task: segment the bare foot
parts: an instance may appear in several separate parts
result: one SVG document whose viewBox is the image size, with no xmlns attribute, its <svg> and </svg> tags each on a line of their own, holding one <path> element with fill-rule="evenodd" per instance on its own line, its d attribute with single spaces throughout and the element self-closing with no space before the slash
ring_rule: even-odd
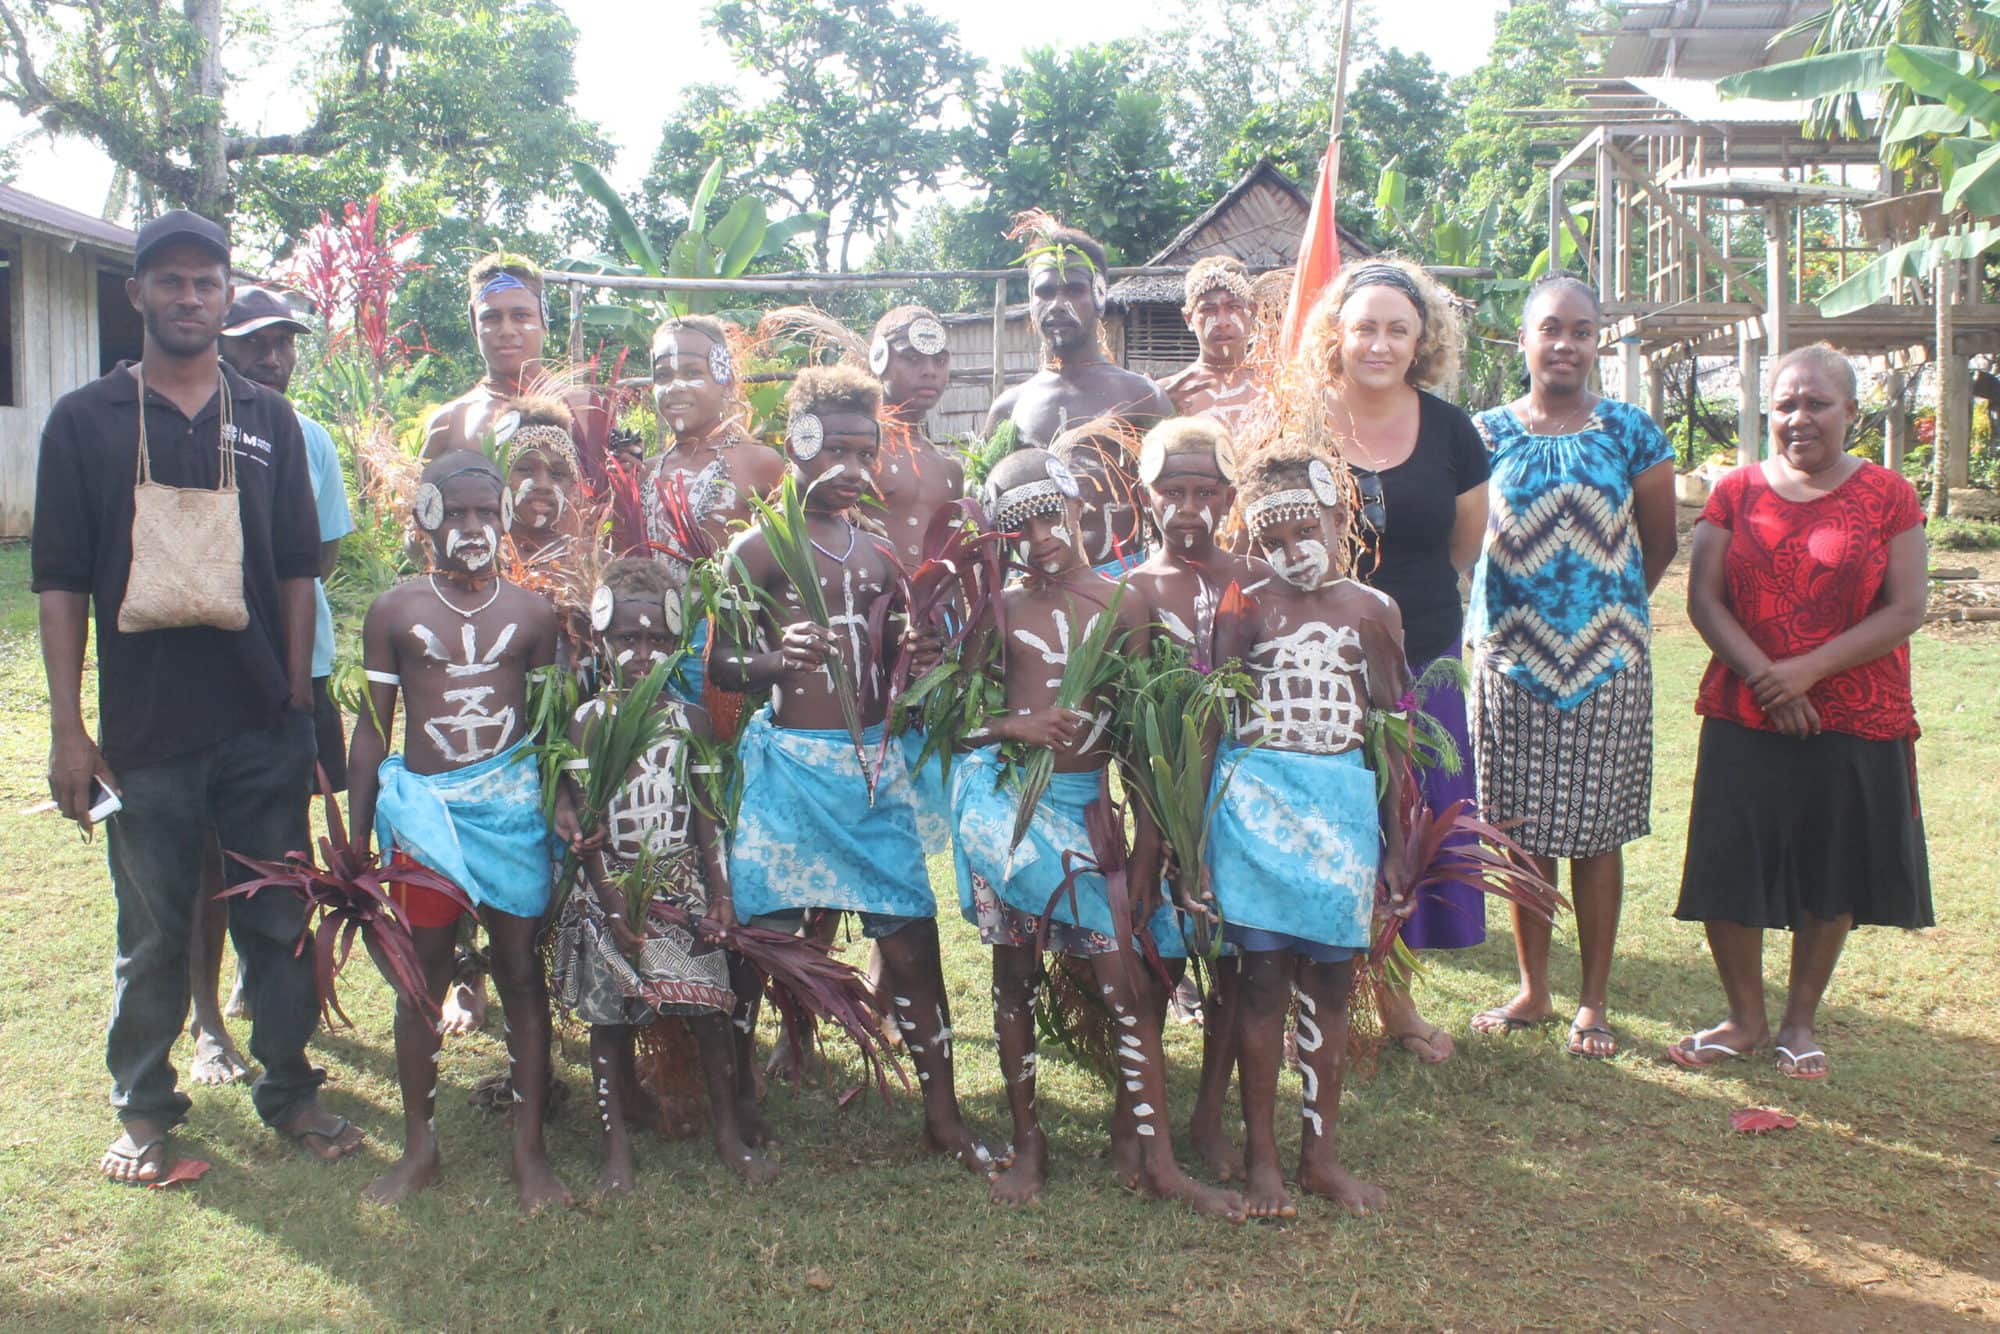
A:
<svg viewBox="0 0 2000 1334">
<path fill-rule="evenodd" d="M 780 1163 L 774 1156 L 745 1144 L 740 1138 L 732 1139 L 716 1136 L 715 1147 L 719 1160 L 747 1184 L 754 1187 L 767 1185 L 776 1180 L 780 1172 Z"/>
<path fill-rule="evenodd" d="M 1045 1137 L 1038 1131 L 1024 1137 L 1013 1146 L 1012 1165 L 991 1180 L 990 1197 L 993 1203 L 1012 1206 L 1029 1204 L 1037 1200 L 1046 1180 L 1047 1166 L 1047 1147 Z"/>
<path fill-rule="evenodd" d="M 1141 1188 L 1143 1175 L 1143 1153 L 1138 1139 L 1129 1128 L 1122 1132 L 1114 1128 L 1111 1136 L 1110 1153 L 1111 1164 L 1115 1179 L 1127 1190 L 1137 1190 Z"/>
<path fill-rule="evenodd" d="M 1171 1017 L 1179 1024 L 1200 1026 L 1204 1021 L 1204 1004 L 1200 990 L 1195 984 L 1192 976 L 1185 976 L 1177 986 L 1170 999 L 1169 1005 Z"/>
<path fill-rule="evenodd" d="M 765 1079 L 771 1082 L 802 1083 L 802 1067 L 798 1056 L 789 1038 L 781 1033 L 763 1070 Z"/>
<path fill-rule="evenodd" d="M 752 1149 L 764 1148 L 772 1142 L 772 1134 L 755 1096 L 743 1095 L 736 1099 L 736 1117 L 739 1135 L 744 1144 Z"/>
<path fill-rule="evenodd" d="M 1298 1184 L 1301 1190 L 1333 1198 L 1352 1214 L 1361 1216 L 1386 1207 L 1388 1203 L 1387 1193 L 1379 1187 L 1361 1180 L 1336 1163 L 1329 1167 L 1301 1163 L 1298 1174 Z"/>
<path fill-rule="evenodd" d="M 926 1151 L 938 1155 L 950 1155 L 969 1171 L 989 1181 L 998 1173 L 999 1166 L 991 1150 L 961 1123 L 952 1128 L 936 1130 L 927 1125 L 923 1134 L 923 1144 Z"/>
<path fill-rule="evenodd" d="M 1553 1009 L 1546 997 L 1536 997 L 1521 993 L 1503 1005 L 1492 1007 L 1474 1016 L 1470 1026 L 1474 1032 L 1486 1035 L 1509 1034 L 1519 1032 L 1545 1022 L 1553 1017 Z"/>
<path fill-rule="evenodd" d="M 1268 1164 L 1261 1164 L 1250 1169 L 1245 1195 L 1248 1216 L 1252 1218 L 1290 1218 L 1296 1216 L 1296 1210 L 1285 1188 L 1282 1171 L 1275 1161 Z"/>
<path fill-rule="evenodd" d="M 191 1082 L 201 1085 L 218 1086 L 242 1080 L 249 1074 L 249 1068 L 225 1029 L 218 1028 L 212 1031 L 197 1019 L 189 1027 L 195 1043 L 194 1055 L 189 1074 Z"/>
<path fill-rule="evenodd" d="M 441 1178 L 441 1166 L 438 1152 L 434 1144 L 428 1148 L 414 1152 L 407 1150 L 395 1166 L 369 1184 L 360 1194 L 365 1202 L 385 1205 L 398 1203 L 409 1196 L 432 1186 Z"/>
<path fill-rule="evenodd" d="M 1200 1215 L 1240 1224 L 1247 1217 L 1247 1205 L 1243 1196 L 1235 1192 L 1205 1185 L 1186 1175 L 1178 1166 L 1174 1165 L 1162 1171 L 1146 1174 L 1146 1189 L 1157 1197 L 1179 1200 Z"/>
<path fill-rule="evenodd" d="M 487 1005 L 482 978 L 477 988 L 464 982 L 456 982 L 451 985 L 443 1002 L 439 1030 L 442 1035 L 462 1035 L 484 1027 Z"/>
<path fill-rule="evenodd" d="M 1225 1183 L 1245 1179 L 1244 1156 L 1231 1142 L 1219 1126 L 1191 1124 L 1188 1133 L 1188 1141 L 1209 1171 L 1220 1182 Z"/>
<path fill-rule="evenodd" d="M 1440 1064 L 1448 1060 L 1454 1053 L 1455 1047 L 1451 1037 L 1441 1028 L 1428 1024 L 1420 1029 L 1390 1034 L 1394 1041 L 1424 1064 Z"/>
<path fill-rule="evenodd" d="M 635 1188 L 635 1169 L 629 1145 L 622 1144 L 607 1151 L 604 1163 L 595 1184 L 595 1192 L 601 1196 L 629 1195 Z"/>
<path fill-rule="evenodd" d="M 536 1151 L 516 1151 L 514 1163 L 514 1174 L 518 1188 L 518 1202 L 523 1213 L 532 1214 L 552 1205 L 568 1206 L 573 1202 L 570 1193 L 556 1175 L 544 1152 Z"/>
<path fill-rule="evenodd" d="M 297 1144 L 313 1157 L 322 1162 L 333 1162 L 355 1153 L 361 1145 L 364 1135 L 359 1127 L 311 1102 L 276 1127 L 278 1133 Z"/>
<path fill-rule="evenodd" d="M 120 1183 L 144 1185 L 159 1179 L 168 1168 L 168 1130 L 151 1121 L 135 1118 L 126 1122 L 122 1134 L 105 1150 L 99 1168 L 107 1179 Z"/>
</svg>

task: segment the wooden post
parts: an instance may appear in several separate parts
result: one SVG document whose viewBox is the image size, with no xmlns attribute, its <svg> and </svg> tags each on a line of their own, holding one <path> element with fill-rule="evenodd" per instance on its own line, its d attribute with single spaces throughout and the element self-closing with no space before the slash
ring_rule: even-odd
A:
<svg viewBox="0 0 2000 1334">
<path fill-rule="evenodd" d="M 1664 366 L 1647 363 L 1644 375 L 1645 406 L 1649 415 L 1657 425 L 1664 427 L 1665 399 L 1665 383 Z"/>
<path fill-rule="evenodd" d="M 1622 400 L 1634 404 L 1641 402 L 1643 370 L 1643 358 L 1640 343 L 1636 337 L 1621 339 L 1619 346 L 1622 377 Z"/>
<path fill-rule="evenodd" d="M 583 287 L 579 284 L 571 284 L 568 291 L 569 321 L 568 338 L 568 359 L 573 369 L 583 362 L 584 337 L 583 326 Z"/>
<path fill-rule="evenodd" d="M 995 280 L 991 331 L 992 351 L 990 402 L 998 399 L 1006 389 L 1005 346 L 1008 279 L 1004 277 Z"/>
<path fill-rule="evenodd" d="M 1907 399 L 1908 381 L 1902 370 L 1889 371 L 1885 378 L 1884 465 L 1891 470 L 1900 473 L 1908 451 L 1911 423 Z"/>
<path fill-rule="evenodd" d="M 1740 388 L 1738 460 L 1740 464 L 1754 463 L 1762 457 L 1761 371 L 1758 340 L 1752 332 L 1755 324 L 1749 320 L 1738 325 L 1738 367 Z"/>
<path fill-rule="evenodd" d="M 1788 305 L 1794 286 L 1790 273 L 1786 210 L 1784 205 L 1774 203 L 1765 205 L 1764 216 L 1766 235 L 1766 270 L 1764 288 L 1766 293 L 1765 354 L 1774 359 L 1789 350 L 1789 320 Z"/>
<path fill-rule="evenodd" d="M 1613 261 L 1614 220 L 1612 215 L 1611 198 L 1613 191 L 1611 162 L 1609 156 L 1607 143 L 1600 145 L 1595 156 L 1595 211 L 1592 223 L 1596 245 L 1595 283 L 1601 291 L 1609 292 Z"/>
<path fill-rule="evenodd" d="M 1935 284 L 1937 364 L 1938 374 L 1934 436 L 1932 514 L 1941 517 L 1949 514 L 1949 488 L 1953 485 L 1965 486 L 1969 455 L 1970 397 L 1968 360 L 1956 354 L 1955 308 L 1958 298 L 1958 262 L 1948 260 L 1939 264 Z"/>
</svg>

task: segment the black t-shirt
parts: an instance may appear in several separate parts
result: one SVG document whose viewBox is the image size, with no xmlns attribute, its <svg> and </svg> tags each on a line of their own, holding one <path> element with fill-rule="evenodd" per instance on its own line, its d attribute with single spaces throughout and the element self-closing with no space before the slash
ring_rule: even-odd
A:
<svg viewBox="0 0 2000 1334">
<path fill-rule="evenodd" d="M 114 770 L 154 764 L 279 721 L 289 699 L 279 581 L 316 575 L 320 536 L 302 435 L 288 400 L 224 367 L 224 383 L 232 399 L 248 625 L 242 632 L 197 627 L 124 634 L 116 625 L 129 574 L 138 434 L 138 386 L 126 363 L 98 380 L 61 397 L 49 416 L 41 439 L 32 543 L 32 589 L 89 594 L 94 605 L 102 754 Z M 219 393 L 190 421 L 168 398 L 149 388 L 145 405 L 152 478 L 166 486 L 214 488 L 219 482 Z"/>
<path fill-rule="evenodd" d="M 1419 389 L 1419 426 L 1415 446 L 1408 460 L 1380 472 L 1387 531 L 1375 540 L 1375 551 L 1362 554 L 1359 572 L 1366 583 L 1394 598 L 1402 615 L 1407 659 L 1417 670 L 1439 655 L 1458 650 L 1463 620 L 1458 573 L 1450 562 L 1450 540 L 1459 496 L 1487 481 L 1490 471 L 1487 451 L 1470 417 L 1460 408 Z"/>
</svg>

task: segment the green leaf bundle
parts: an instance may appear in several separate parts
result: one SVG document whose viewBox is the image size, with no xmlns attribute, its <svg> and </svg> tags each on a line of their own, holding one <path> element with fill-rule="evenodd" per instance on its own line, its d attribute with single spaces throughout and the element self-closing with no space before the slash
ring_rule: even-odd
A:
<svg viewBox="0 0 2000 1334">
<path fill-rule="evenodd" d="M 1118 610 L 1126 586 L 1117 584 L 1108 603 L 1090 621 L 1080 639 L 1072 643 L 1063 670 L 1054 707 L 1073 711 L 1119 678 L 1125 667 L 1124 659 L 1110 649 L 1111 638 L 1119 632 Z M 1054 774 L 1054 752 L 1038 745 L 1019 764 L 1020 799 L 1010 849 L 1018 846 L 1026 835 L 1040 801 Z M 1082 623 L 1073 600 L 1068 606 L 1072 626 Z"/>
</svg>

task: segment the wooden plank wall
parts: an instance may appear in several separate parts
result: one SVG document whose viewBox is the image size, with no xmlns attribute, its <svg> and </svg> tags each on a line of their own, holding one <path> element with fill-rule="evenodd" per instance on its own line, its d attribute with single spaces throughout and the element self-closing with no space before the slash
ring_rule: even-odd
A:
<svg viewBox="0 0 2000 1334">
<path fill-rule="evenodd" d="M 16 403 L 0 407 L 0 538 L 26 537 L 31 530 L 38 445 L 44 421 L 57 398 L 97 377 L 99 336 L 96 300 L 96 259 L 84 248 L 67 250 L 59 243 L 31 235 L 0 233 L 0 244 L 13 260 L 13 347 Z"/>
<path fill-rule="evenodd" d="M 953 382 L 931 415 L 929 426 L 933 438 L 941 440 L 976 432 L 981 428 L 992 398 L 989 379 L 992 362 L 992 321 L 989 313 L 944 316 L 955 377 L 966 372 L 977 373 L 977 383 Z M 1039 342 L 1027 319 L 1025 307 L 1009 309 L 1003 346 L 1003 362 L 1012 384 L 1039 370 Z"/>
</svg>

